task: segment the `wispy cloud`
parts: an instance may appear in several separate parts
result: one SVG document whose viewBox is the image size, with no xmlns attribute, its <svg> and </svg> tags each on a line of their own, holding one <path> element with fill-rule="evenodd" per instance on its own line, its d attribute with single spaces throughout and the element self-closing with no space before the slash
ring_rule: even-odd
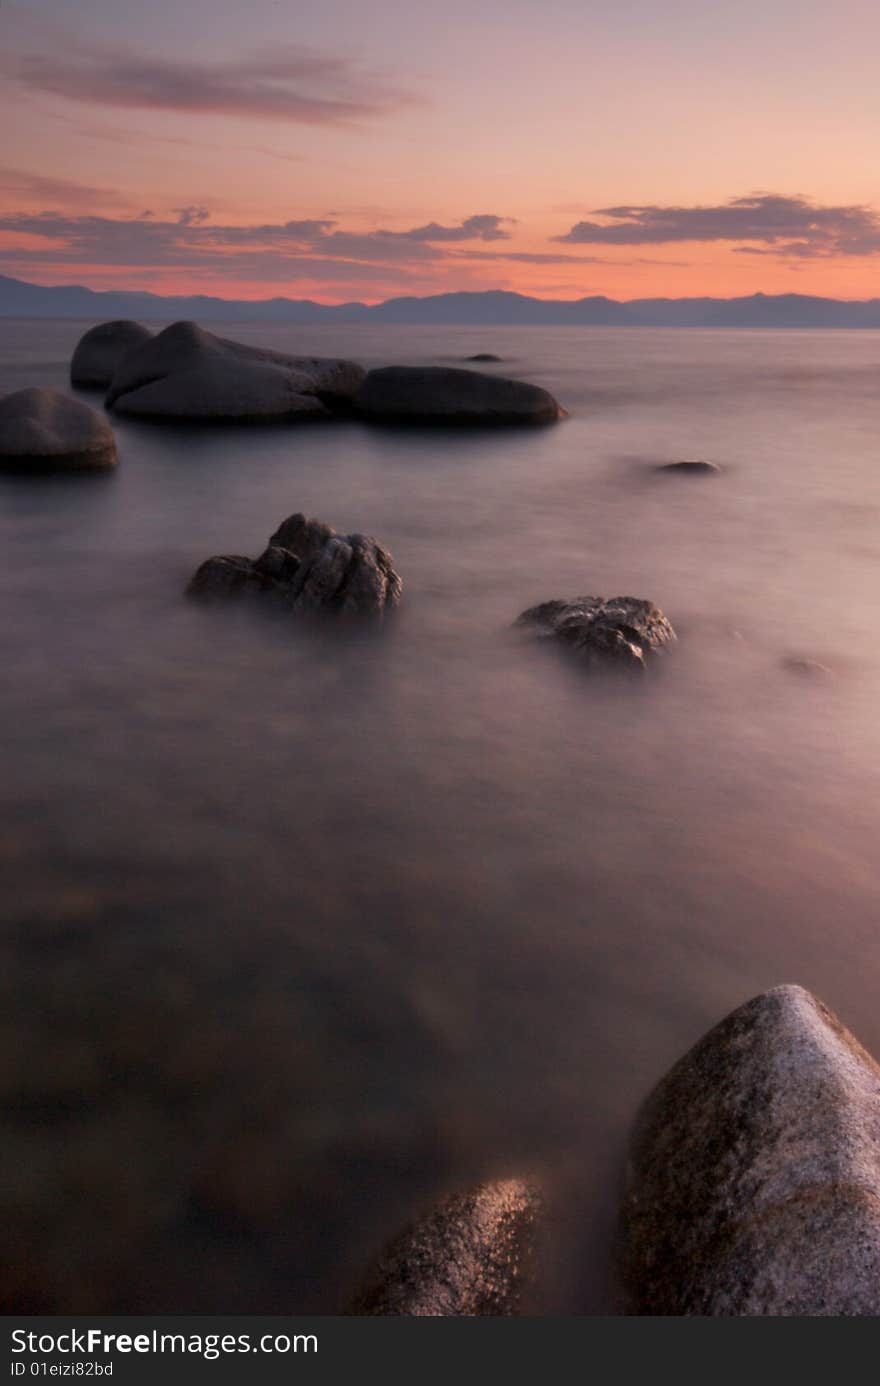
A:
<svg viewBox="0 0 880 1386">
<path fill-rule="evenodd" d="M 503 217 L 480 213 L 448 227 L 434 222 L 401 231 L 388 230 L 348 231 L 331 219 L 310 219 L 247 225 L 212 224 L 206 208 L 195 205 L 176 209 L 173 220 L 146 211 L 135 217 L 88 216 L 56 212 L 14 213 L 0 217 L 0 233 L 18 238 L 14 246 L 0 247 L 0 261 L 10 264 L 36 262 L 49 256 L 69 264 L 142 267 L 184 267 L 196 270 L 227 268 L 232 272 L 262 278 L 283 277 L 305 264 L 314 269 L 316 264 L 400 267 L 437 264 L 457 252 L 445 249 L 446 243 L 493 242 L 506 239 L 509 233 L 502 229 Z M 23 245 L 21 237 L 38 238 Z"/>
<path fill-rule="evenodd" d="M 682 206 L 630 205 L 597 209 L 594 215 L 607 219 L 603 222 L 581 221 L 556 240 L 567 243 L 612 246 L 657 245 L 681 242 L 729 242 L 747 253 L 769 254 L 784 258 L 806 258 L 839 255 L 868 255 L 880 252 L 880 216 L 873 208 L 862 205 L 823 205 L 804 197 L 759 193 L 711 206 Z"/>
<path fill-rule="evenodd" d="M 70 208 L 94 206 L 96 202 L 106 205 L 120 204 L 124 201 L 115 190 L 84 184 L 75 180 L 43 175 L 13 168 L 0 167 L 0 194 L 5 194 L 8 198 L 35 203 L 61 203 Z"/>
<path fill-rule="evenodd" d="M 349 126 L 395 113 L 419 101 L 415 94 L 385 75 L 368 72 L 350 57 L 284 44 L 224 61 L 185 60 L 109 48 L 75 45 L 57 53 L 31 52 L 7 60 L 3 67 L 11 78 L 31 90 L 95 106 L 169 111 L 193 115 L 219 115 L 308 125 Z"/>
</svg>

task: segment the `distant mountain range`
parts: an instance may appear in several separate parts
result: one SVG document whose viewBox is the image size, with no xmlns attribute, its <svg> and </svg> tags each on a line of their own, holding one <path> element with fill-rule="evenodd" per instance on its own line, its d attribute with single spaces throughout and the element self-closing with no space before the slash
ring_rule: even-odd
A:
<svg viewBox="0 0 880 1386">
<path fill-rule="evenodd" d="M 334 306 L 280 297 L 255 301 L 230 300 L 206 296 L 163 296 L 145 292 L 96 291 L 80 286 L 44 287 L 0 275 L 0 317 L 44 318 L 172 320 L 278 322 L 306 324 L 340 322 L 441 325 L 609 325 L 618 326 L 780 328 L 880 328 L 880 299 L 849 301 L 793 294 L 777 295 L 756 294 L 737 298 L 641 299 L 621 302 L 597 295 L 573 301 L 544 300 L 504 291 L 447 293 L 423 297 L 399 297 L 373 306 L 355 302 Z"/>
</svg>

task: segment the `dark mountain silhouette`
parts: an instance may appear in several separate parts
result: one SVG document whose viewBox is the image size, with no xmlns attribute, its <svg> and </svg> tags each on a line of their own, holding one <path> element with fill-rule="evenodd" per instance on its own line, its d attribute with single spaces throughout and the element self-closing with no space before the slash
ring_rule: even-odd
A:
<svg viewBox="0 0 880 1386">
<path fill-rule="evenodd" d="M 677 327 L 880 328 L 880 299 L 851 301 L 793 294 L 775 295 L 756 294 L 732 299 L 700 298 L 630 300 L 622 303 L 599 295 L 572 301 L 543 300 L 505 291 L 447 293 L 423 297 L 398 297 L 376 305 L 353 303 L 329 305 L 280 297 L 256 301 L 227 300 L 208 296 L 163 296 L 145 292 L 95 291 L 78 285 L 46 287 L 0 275 L 0 317 L 73 318 L 94 321 L 121 317 L 168 322 L 173 320 L 279 322 L 306 324 L 336 321 L 403 324 L 492 325 L 601 325 Z"/>
</svg>

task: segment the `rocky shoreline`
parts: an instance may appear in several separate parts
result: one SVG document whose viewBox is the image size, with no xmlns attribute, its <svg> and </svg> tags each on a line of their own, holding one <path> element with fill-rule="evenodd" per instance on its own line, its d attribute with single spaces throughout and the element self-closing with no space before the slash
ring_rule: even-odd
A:
<svg viewBox="0 0 880 1386">
<path fill-rule="evenodd" d="M 875 1316 L 880 1314 L 880 1066 L 821 1001 L 799 986 L 785 984 L 754 997 L 711 1029 L 667 1074 L 642 1104 L 630 1137 L 616 1251 L 624 1314 L 653 1316 Z M 537 1252 L 546 1208 L 532 1180 L 505 1179 L 448 1198 L 392 1241 L 354 1299 L 350 1312 L 417 1315 L 518 1315 L 531 1295 L 541 1301 L 540 1262 Z"/>
<path fill-rule="evenodd" d="M 795 985 L 764 992 L 720 1022 L 666 1075 L 641 1108 L 632 1133 L 620 1219 L 618 1265 L 628 1313 L 642 1315 L 875 1315 L 880 1310 L 880 1067 L 821 1002 Z M 70 367 L 74 387 L 106 389 L 106 407 L 115 413 L 160 420 L 290 422 L 356 418 L 379 425 L 529 426 L 559 421 L 566 411 L 538 386 L 451 367 L 390 367 L 369 371 L 351 360 L 291 356 L 219 338 L 185 322 L 154 335 L 133 322 L 101 323 L 81 338 Z M 391 1242 L 351 1302 L 350 1313 L 426 1316 L 522 1314 L 541 1267 L 533 1252 L 546 1207 L 541 1191 L 529 1175 L 453 1193 Z M 388 618 L 402 600 L 403 580 L 388 549 L 369 535 L 346 533 L 298 512 L 281 521 L 258 558 L 221 554 L 203 560 L 185 590 L 199 600 L 253 599 L 290 616 Z M 676 632 L 660 608 L 640 597 L 581 596 L 542 602 L 519 615 L 514 629 L 559 649 L 585 667 L 649 670 L 674 648 Z M 0 399 L 0 468 L 35 476 L 54 471 L 108 471 L 117 465 L 117 445 L 106 415 L 55 389 L 26 389 Z M 659 470 L 698 475 L 718 472 L 713 462 L 666 463 Z M 796 672 L 828 672 L 815 662 L 800 660 Z"/>
</svg>

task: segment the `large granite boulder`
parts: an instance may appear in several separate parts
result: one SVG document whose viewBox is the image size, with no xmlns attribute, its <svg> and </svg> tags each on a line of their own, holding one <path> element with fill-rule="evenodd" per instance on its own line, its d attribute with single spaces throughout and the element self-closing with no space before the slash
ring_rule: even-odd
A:
<svg viewBox="0 0 880 1386">
<path fill-rule="evenodd" d="M 550 638 L 574 654 L 588 666 L 614 665 L 642 670 L 676 638 L 673 628 L 661 610 L 649 601 L 631 597 L 610 598 L 586 596 L 567 600 L 550 600 L 522 613 L 515 624 L 542 638 Z"/>
<path fill-rule="evenodd" d="M 565 416 L 565 412 L 549 392 L 535 385 L 474 371 L 448 367 L 413 367 L 393 366 L 370 371 L 353 399 L 354 408 L 364 417 L 379 422 L 437 425 L 494 426 L 552 423 Z"/>
<path fill-rule="evenodd" d="M 0 469 L 28 472 L 107 470 L 117 463 L 117 451 L 113 432 L 104 416 L 80 401 L 51 388 L 28 388 L 0 398 Z"/>
<path fill-rule="evenodd" d="M 394 568 L 392 556 L 373 539 L 359 534 L 341 535 L 322 522 L 297 514 L 284 521 L 272 536 L 264 553 L 255 560 L 237 556 L 212 557 L 200 566 L 187 588 L 188 595 L 205 599 L 219 599 L 234 596 L 257 597 L 292 613 L 363 613 L 380 617 L 399 604 L 403 582 Z"/>
<path fill-rule="evenodd" d="M 384 1252 L 367 1283 L 348 1311 L 355 1315 L 424 1316 L 514 1316 L 521 1312 L 522 1294 L 531 1256 L 534 1224 L 539 1202 L 535 1190 L 522 1180 L 512 1179 L 482 1185 L 474 1190 L 446 1198 L 433 1211 L 404 1231 Z"/>
<path fill-rule="evenodd" d="M 80 339 L 74 351 L 70 369 L 71 383 L 75 388 L 90 389 L 107 389 L 124 356 L 131 350 L 150 340 L 153 334 L 147 329 L 136 322 L 128 320 L 116 320 L 102 323 L 88 330 Z"/>
<path fill-rule="evenodd" d="M 643 1105 L 632 1140 L 623 1223 L 623 1276 L 633 1312 L 651 1315 L 880 1316 L 880 1067 L 821 1002 L 798 986 L 781 986 L 754 998 L 711 1030 L 671 1071 Z"/>
<path fill-rule="evenodd" d="M 115 372 L 106 399 L 107 405 L 122 413 L 159 418 L 217 421 L 226 420 L 248 421 L 325 419 L 347 403 L 367 374 L 358 364 L 344 360 L 291 356 L 218 337 L 189 322 L 177 322 L 126 355 Z"/>
</svg>

